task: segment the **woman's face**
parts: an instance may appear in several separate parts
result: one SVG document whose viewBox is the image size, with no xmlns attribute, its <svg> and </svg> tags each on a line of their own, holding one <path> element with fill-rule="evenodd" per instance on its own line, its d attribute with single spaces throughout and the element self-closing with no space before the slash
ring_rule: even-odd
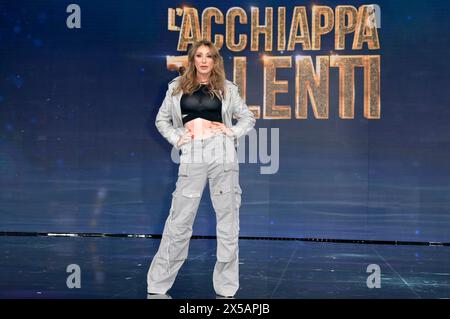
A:
<svg viewBox="0 0 450 319">
<path fill-rule="evenodd" d="M 197 74 L 199 75 L 203 78 L 208 78 L 213 68 L 214 62 L 211 52 L 211 51 L 208 46 L 201 45 L 197 50 L 194 56 L 195 68 L 196 66 Z"/>
</svg>

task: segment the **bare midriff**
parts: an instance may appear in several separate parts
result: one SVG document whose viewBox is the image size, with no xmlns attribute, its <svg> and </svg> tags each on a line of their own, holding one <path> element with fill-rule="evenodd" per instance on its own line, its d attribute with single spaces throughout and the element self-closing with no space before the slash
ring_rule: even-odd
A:
<svg viewBox="0 0 450 319">
<path fill-rule="evenodd" d="M 193 134 L 193 139 L 205 139 L 213 136 L 219 133 L 213 131 L 213 123 L 218 123 L 223 124 L 221 123 L 208 120 L 201 118 L 196 118 L 184 124 L 184 126 L 189 132 Z"/>
</svg>

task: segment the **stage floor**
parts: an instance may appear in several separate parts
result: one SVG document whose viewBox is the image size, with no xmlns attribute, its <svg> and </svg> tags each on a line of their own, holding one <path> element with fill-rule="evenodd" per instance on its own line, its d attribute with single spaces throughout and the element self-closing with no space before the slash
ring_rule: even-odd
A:
<svg viewBox="0 0 450 319">
<path fill-rule="evenodd" d="M 322 298 L 450 298 L 450 248 L 439 246 L 385 245 L 332 243 L 266 240 L 240 240 L 240 287 L 235 299 L 282 298 L 287 299 Z M 132 238 L 42 237 L 0 236 L 1 251 L 0 298 L 147 298 L 146 287 L 146 275 L 149 264 L 159 245 L 160 239 Z M 169 294 L 172 299 L 216 299 L 212 284 L 212 274 L 215 261 L 216 240 L 212 239 L 191 239 L 189 256 L 179 273 L 176 281 Z M 78 264 L 81 270 L 81 288 L 68 288 L 66 282 L 68 275 L 66 269 L 69 264 Z M 369 289 L 366 282 L 369 275 L 366 271 L 369 264 L 378 264 L 381 271 L 381 287 Z"/>
</svg>

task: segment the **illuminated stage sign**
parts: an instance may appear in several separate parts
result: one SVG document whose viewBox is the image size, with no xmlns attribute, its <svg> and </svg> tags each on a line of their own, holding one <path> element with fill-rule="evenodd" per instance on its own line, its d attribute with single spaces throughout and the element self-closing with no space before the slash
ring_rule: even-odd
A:
<svg viewBox="0 0 450 319">
<path fill-rule="evenodd" d="M 308 20 L 307 7 L 297 5 L 290 10 L 292 16 L 289 33 L 286 33 L 286 7 L 278 7 L 276 29 L 273 21 L 274 7 L 265 7 L 264 24 L 259 24 L 260 10 L 256 7 L 251 8 L 249 31 L 250 37 L 245 34 L 236 34 L 236 23 L 247 25 L 249 20 L 246 11 L 239 7 L 229 8 L 225 14 L 217 8 L 211 7 L 203 9 L 200 20 L 198 9 L 191 7 L 168 9 L 168 31 L 179 32 L 178 51 L 184 52 L 188 50 L 188 45 L 203 38 L 213 41 L 219 50 L 225 46 L 231 52 L 241 52 L 246 49 L 257 52 L 264 49 L 261 59 L 263 70 L 263 105 L 248 105 L 257 118 L 270 119 L 308 119 L 308 101 L 310 101 L 314 119 L 329 119 L 329 94 L 330 68 L 336 68 L 339 73 L 339 118 L 344 119 L 353 119 L 355 106 L 355 68 L 362 67 L 364 74 L 364 117 L 368 119 L 381 119 L 380 92 L 380 70 L 381 60 L 380 55 L 342 55 L 332 52 L 327 55 L 315 55 L 315 68 L 312 56 L 300 54 L 275 56 L 266 52 L 278 51 L 282 54 L 291 51 L 320 51 L 322 44 L 322 36 L 334 31 L 334 47 L 336 51 L 345 50 L 346 37 L 352 37 L 353 41 L 351 50 L 363 50 L 365 43 L 368 50 L 380 50 L 378 28 L 379 9 L 374 5 L 364 5 L 357 8 L 347 5 L 337 6 L 334 10 L 327 6 L 314 5 L 312 9 L 310 21 Z M 277 80 L 276 69 L 293 67 L 295 71 L 295 104 L 293 112 L 290 105 L 276 105 L 276 93 L 288 93 L 288 81 Z M 233 81 L 238 84 L 242 97 L 246 98 L 247 68 L 247 56 L 233 56 Z M 169 69 L 187 65 L 187 56 L 167 56 L 167 64 Z M 225 34 L 212 34 L 212 24 L 225 25 Z M 176 25 L 176 16 L 181 16 L 181 26 Z M 264 47 L 260 44 L 259 35 L 264 35 Z M 274 50 L 274 39 L 276 39 L 276 47 Z"/>
</svg>

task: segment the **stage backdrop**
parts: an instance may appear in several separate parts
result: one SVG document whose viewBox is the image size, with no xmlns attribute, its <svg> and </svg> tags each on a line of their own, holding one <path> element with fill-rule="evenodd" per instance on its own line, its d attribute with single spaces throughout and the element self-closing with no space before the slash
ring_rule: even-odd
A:
<svg viewBox="0 0 450 319">
<path fill-rule="evenodd" d="M 0 231 L 89 232 L 161 234 L 177 176 L 176 154 L 155 128 L 154 121 L 170 81 L 179 74 L 168 65 L 181 65 L 193 38 L 204 35 L 219 43 L 228 79 L 237 83 L 244 98 L 258 117 L 252 137 L 240 140 L 240 152 L 245 145 L 240 168 L 240 181 L 243 191 L 241 213 L 241 236 L 312 237 L 325 238 L 427 241 L 450 241 L 450 119 L 449 14 L 448 1 L 378 1 L 374 3 L 359 1 L 203 1 L 20 0 L 0 2 Z M 215 217 L 206 187 L 194 227 L 194 235 L 215 235 Z M 257 34 L 258 26 L 269 25 L 263 33 Z M 258 144 L 256 152 L 248 147 Z"/>
</svg>

